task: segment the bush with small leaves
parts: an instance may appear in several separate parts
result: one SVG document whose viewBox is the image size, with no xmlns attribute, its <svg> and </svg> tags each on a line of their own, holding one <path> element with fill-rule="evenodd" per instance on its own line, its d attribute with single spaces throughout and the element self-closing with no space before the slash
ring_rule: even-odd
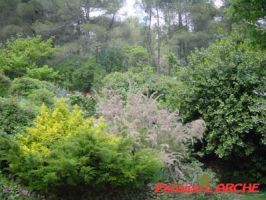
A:
<svg viewBox="0 0 266 200">
<path fill-rule="evenodd" d="M 35 114 L 31 108 L 31 107 L 26 108 L 22 108 L 19 104 L 17 99 L 11 98 L 0 98 L 0 135 L 4 135 L 8 134 L 9 135 L 13 135 L 24 131 L 26 127 L 32 124 L 32 121 L 35 116 Z"/>
<path fill-rule="evenodd" d="M 158 99 L 161 103 L 166 104 L 167 100 L 171 94 L 171 89 L 179 86 L 179 82 L 172 77 L 160 75 L 156 74 L 151 67 L 146 67 L 139 72 L 135 72 L 131 70 L 124 73 L 120 72 L 116 72 L 109 74 L 104 78 L 102 82 L 103 82 L 102 93 L 105 93 L 105 90 L 115 90 L 125 97 L 130 88 L 132 89 L 134 88 L 138 90 L 142 90 L 145 95 L 149 96 L 153 94 L 158 95 Z"/>
<path fill-rule="evenodd" d="M 31 92 L 27 97 L 27 99 L 35 104 L 35 105 L 40 106 L 44 103 L 45 105 L 50 106 L 53 104 L 55 96 L 55 94 L 47 89 L 45 88 L 41 88 L 43 89 L 36 89 Z"/>
<path fill-rule="evenodd" d="M 29 69 L 28 68 L 26 76 L 32 78 L 44 81 L 55 81 L 60 78 L 59 72 L 56 71 L 52 68 L 51 68 L 46 65 L 44 66 L 39 68 Z"/>
<path fill-rule="evenodd" d="M 44 64 L 45 60 L 50 57 L 55 50 L 52 46 L 52 39 L 46 40 L 48 41 L 43 41 L 40 36 L 36 36 L 31 38 L 30 37 L 26 38 L 19 37 L 17 38 L 13 38 L 7 41 L 0 49 L 0 66 L 3 71 L 9 78 L 13 79 L 17 77 L 20 77 L 26 74 L 27 69 L 31 69 L 35 68 L 40 67 Z"/>
<path fill-rule="evenodd" d="M 231 35 L 213 44 L 206 50 L 199 50 L 192 54 L 190 59 L 189 66 L 178 76 L 182 79 L 184 86 L 177 95 L 177 99 L 180 103 L 179 109 L 182 117 L 187 121 L 193 120 L 202 117 L 206 123 L 208 130 L 205 136 L 205 142 L 204 149 L 207 154 L 213 153 L 219 157 L 230 161 L 229 165 L 232 166 L 234 161 L 236 169 L 245 165 L 238 166 L 240 161 L 244 162 L 250 166 L 247 172 L 254 168 L 254 160 L 265 160 L 265 149 L 266 139 L 265 134 L 266 128 L 265 123 L 266 119 L 265 110 L 266 101 L 265 99 L 266 77 L 266 51 L 253 48 L 249 42 L 244 40 L 238 35 Z M 265 174 L 266 168 L 259 166 L 257 173 L 249 174 L 249 176 L 260 182 L 266 180 L 259 174 Z M 242 177 L 248 177 L 247 173 L 244 173 Z M 242 167 L 239 172 L 243 171 Z M 256 164 L 261 162 L 255 162 Z"/>
<path fill-rule="evenodd" d="M 68 96 L 68 101 L 72 106 L 77 105 L 81 108 L 83 112 L 85 117 L 89 117 L 95 115 L 96 111 L 96 102 L 97 104 L 95 97 L 89 96 L 85 96 L 82 94 L 77 92 Z"/>
<path fill-rule="evenodd" d="M 27 77 L 21 77 L 23 78 L 18 78 L 14 79 L 11 86 L 10 93 L 13 95 L 19 96 L 23 96 L 25 97 L 29 95 L 35 90 L 42 89 L 46 89 L 54 92 L 56 89 L 54 85 L 52 83 L 44 81 L 40 81 L 40 80 Z"/>
<path fill-rule="evenodd" d="M 10 90 L 11 83 L 10 79 L 0 72 L 0 96 L 3 96 L 1 97 L 6 96 L 9 92 L 9 88 Z"/>
</svg>

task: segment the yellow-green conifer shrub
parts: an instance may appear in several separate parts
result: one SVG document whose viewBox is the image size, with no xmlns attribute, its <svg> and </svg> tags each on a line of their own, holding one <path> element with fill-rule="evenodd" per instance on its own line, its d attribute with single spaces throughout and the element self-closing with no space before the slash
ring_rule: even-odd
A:
<svg viewBox="0 0 266 200">
<path fill-rule="evenodd" d="M 24 152 L 38 153 L 44 155 L 48 155 L 50 146 L 62 139 L 66 139 L 70 136 L 75 136 L 81 132 L 81 131 L 95 129 L 95 130 L 99 129 L 102 130 L 103 123 L 99 123 L 97 127 L 94 127 L 94 123 L 92 118 L 83 118 L 82 112 L 78 106 L 74 106 L 72 110 L 69 110 L 67 105 L 64 100 L 57 100 L 53 110 L 49 110 L 45 105 L 42 105 L 40 112 L 35 121 L 35 126 L 28 128 L 28 135 L 19 135 L 18 137 L 20 142 L 21 148 Z"/>
<path fill-rule="evenodd" d="M 70 110 L 64 100 L 58 100 L 52 110 L 43 105 L 41 109 L 40 113 L 37 117 L 33 126 L 27 129 L 27 133 L 18 135 L 18 144 L 14 155 L 9 158 L 9 170 L 23 180 L 25 184 L 36 190 L 57 194 L 65 190 L 78 191 L 82 194 L 88 192 L 88 189 L 96 190 L 110 188 L 135 188 L 143 186 L 147 183 L 151 182 L 154 176 L 161 169 L 161 163 L 157 152 L 150 149 L 144 149 L 137 151 L 133 151 L 133 144 L 129 138 L 123 138 L 106 132 L 104 119 L 97 120 L 92 118 L 87 118 L 83 117 L 81 109 L 76 105 Z"/>
</svg>

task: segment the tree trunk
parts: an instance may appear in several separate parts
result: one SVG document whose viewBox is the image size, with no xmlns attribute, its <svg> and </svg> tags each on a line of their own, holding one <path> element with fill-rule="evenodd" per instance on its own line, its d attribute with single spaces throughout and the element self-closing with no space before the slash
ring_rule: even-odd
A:
<svg viewBox="0 0 266 200">
<path fill-rule="evenodd" d="M 178 19 L 179 27 L 183 27 L 182 18 L 182 13 L 180 11 L 178 14 Z"/>
<path fill-rule="evenodd" d="M 149 8 L 149 20 L 148 35 L 148 46 L 147 44 L 149 55 L 150 53 L 150 58 L 152 58 L 152 40 L 151 33 L 152 19 L 152 10 L 153 9 Z"/>
<path fill-rule="evenodd" d="M 157 6 L 156 10 L 157 20 L 157 36 L 158 38 L 157 39 L 158 43 L 157 52 L 158 50 L 157 55 L 158 53 L 157 62 L 157 73 L 160 74 L 160 64 L 161 48 L 161 42 L 160 33 L 161 35 L 160 30 L 160 18 L 159 13 L 159 9 Z"/>
</svg>

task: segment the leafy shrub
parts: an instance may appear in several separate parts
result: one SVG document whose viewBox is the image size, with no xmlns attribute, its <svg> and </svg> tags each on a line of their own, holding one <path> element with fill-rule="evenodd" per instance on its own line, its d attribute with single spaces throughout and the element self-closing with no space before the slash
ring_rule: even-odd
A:
<svg viewBox="0 0 266 200">
<path fill-rule="evenodd" d="M 253 1 L 237 0 L 231 0 L 226 7 L 226 11 L 227 17 L 229 17 L 232 22 L 235 22 L 233 28 L 238 28 L 235 30 L 239 35 L 239 33 L 243 34 L 251 40 L 253 46 L 258 46 L 258 45 L 265 49 L 266 45 L 265 40 L 266 35 L 265 32 L 265 24 L 261 23 L 258 23 L 259 20 L 264 18 L 265 14 L 265 9 L 264 7 L 265 1 L 257 1 L 251 2 Z"/>
<path fill-rule="evenodd" d="M 31 94 L 34 90 L 36 90 L 44 88 L 48 90 L 53 91 L 55 90 L 55 87 L 51 83 L 44 81 L 42 81 L 35 79 L 27 77 L 23 77 L 21 78 L 16 78 L 12 83 L 11 90 L 11 94 L 14 95 L 23 96 L 27 96 Z"/>
<path fill-rule="evenodd" d="M 105 74 L 105 72 L 103 68 L 96 62 L 95 58 L 91 58 L 83 59 L 82 58 L 76 59 L 72 59 L 70 58 L 56 65 L 56 69 L 59 71 L 61 79 L 60 78 L 61 85 L 62 85 L 66 88 L 71 90 L 75 90 L 86 93 L 91 92 L 92 88 L 97 89 L 100 87 L 100 84 Z"/>
<path fill-rule="evenodd" d="M 104 49 L 100 52 L 99 57 L 99 63 L 104 67 L 106 72 L 108 73 L 117 72 L 124 72 L 130 69 L 134 71 L 140 71 L 144 68 L 148 66 L 150 62 L 149 55 L 147 49 L 141 46 L 131 46 L 127 45 L 123 46 L 123 45 L 120 47 L 113 47 Z"/>
<path fill-rule="evenodd" d="M 0 50 L 0 64 L 1 68 L 6 75 L 12 79 L 18 77 L 22 76 L 26 73 L 27 69 L 32 69 L 43 65 L 45 60 L 54 52 L 54 48 L 52 48 L 52 38 L 46 41 L 42 41 L 40 36 L 29 38 L 22 38 L 20 37 L 9 40 Z"/>
<path fill-rule="evenodd" d="M 44 81 L 55 81 L 55 80 L 60 78 L 59 73 L 52 68 L 50 68 L 46 65 L 40 68 L 28 69 L 27 72 L 27 77 L 28 77 Z"/>
<path fill-rule="evenodd" d="M 86 117 L 89 117 L 95 115 L 96 109 L 96 99 L 94 97 L 90 96 L 85 96 L 80 93 L 76 93 L 68 96 L 68 100 L 72 106 L 77 105 L 81 108 L 84 113 L 85 118 Z"/>
<path fill-rule="evenodd" d="M 125 71 L 126 69 L 124 65 L 123 60 L 125 56 L 124 51 L 119 48 L 105 48 L 100 52 L 99 59 L 101 65 L 105 67 L 105 71 L 108 73 L 119 71 Z"/>
<path fill-rule="evenodd" d="M 205 149 L 207 153 L 214 153 L 221 158 L 228 158 L 231 156 L 236 160 L 247 157 L 251 168 L 254 166 L 250 163 L 253 157 L 258 158 L 264 154 L 265 144 L 265 119 L 265 94 L 266 72 L 265 68 L 266 52 L 258 49 L 251 48 L 248 43 L 237 36 L 233 35 L 215 43 L 207 50 L 196 51 L 191 57 L 189 67 L 181 76 L 185 86 L 180 94 L 181 99 L 180 110 L 183 117 L 187 120 L 192 120 L 201 117 L 206 121 L 208 131 L 205 137 L 206 144 Z M 258 169 L 263 171 L 263 168 Z"/>
<path fill-rule="evenodd" d="M 179 83 L 175 79 L 171 77 L 161 76 L 154 73 L 151 67 L 147 67 L 142 70 L 143 71 L 136 73 L 138 72 L 129 71 L 124 73 L 120 72 L 115 72 L 107 75 L 103 80 L 103 86 L 102 93 L 105 93 L 104 90 L 109 90 L 111 89 L 116 91 L 125 96 L 129 90 L 129 88 L 134 88 L 138 90 L 142 90 L 147 96 L 154 94 L 158 96 L 159 96 L 159 100 L 165 103 L 171 94 L 170 89 L 178 87 Z"/>
<path fill-rule="evenodd" d="M 73 72 L 72 78 L 73 84 L 73 89 L 81 91 L 86 92 L 86 93 L 90 91 L 93 85 L 94 77 L 94 75 L 93 68 L 89 66 L 82 66 Z"/>
<path fill-rule="evenodd" d="M 147 49 L 141 46 L 127 46 L 123 48 L 125 55 L 124 65 L 126 66 L 126 69 L 131 69 L 135 71 L 139 71 L 143 70 L 143 68 L 148 66 L 150 62 L 149 55 Z"/>
<path fill-rule="evenodd" d="M 56 193 L 63 190 L 77 191 L 78 190 L 83 192 L 88 191 L 88 188 L 95 189 L 110 189 L 110 187 L 132 188 L 141 186 L 151 181 L 155 173 L 159 170 L 161 165 L 156 152 L 149 149 L 144 149 L 138 152 L 132 153 L 132 144 L 129 139 L 121 138 L 115 135 L 109 134 L 105 131 L 105 125 L 103 121 L 96 122 L 91 118 L 84 118 L 80 109 L 75 105 L 71 112 L 64 101 L 62 100 L 56 102 L 53 110 L 49 110 L 46 106 L 42 106 L 40 113 L 37 117 L 34 125 L 27 130 L 27 134 L 22 134 L 18 136 L 18 152 L 11 157 L 9 161 L 11 171 L 18 176 L 33 189 L 44 191 L 48 191 Z"/>
<path fill-rule="evenodd" d="M 94 58 L 90 58 L 85 60 L 80 63 L 80 66 L 77 67 L 71 76 L 72 78 L 72 85 L 71 89 L 72 89 L 84 92 L 86 93 L 91 92 L 92 88 L 98 88 L 101 81 L 105 74 L 104 70 L 102 68 L 96 61 Z"/>
<path fill-rule="evenodd" d="M 80 60 L 75 59 L 71 58 L 67 58 L 62 61 L 58 61 L 52 64 L 55 66 L 55 70 L 59 72 L 61 79 L 59 80 L 60 84 L 61 85 L 68 89 L 72 89 L 73 85 L 72 76 L 74 71 L 80 67 Z"/>
<path fill-rule="evenodd" d="M 12 135 L 23 132 L 24 129 L 25 131 L 25 127 L 31 125 L 34 117 L 34 114 L 31 108 L 21 108 L 18 103 L 16 99 L 4 98 L 0 98 L 0 135 L 5 134 Z"/>
<path fill-rule="evenodd" d="M 10 79 L 0 72 L 0 96 L 2 96 L 2 97 L 7 95 L 9 91 L 10 85 L 11 87 L 11 83 Z"/>
<path fill-rule="evenodd" d="M 5 171 L 8 167 L 8 158 L 10 155 L 10 151 L 12 148 L 14 144 L 14 137 L 13 137 L 9 135 L 2 135 L 1 133 L 0 138 L 0 179 L 1 177 L 1 171 Z"/>
<path fill-rule="evenodd" d="M 181 106 L 181 113 L 188 119 L 195 118 L 195 116 L 201 116 L 206 120 L 209 130 L 206 140 L 208 141 L 207 149 L 209 152 L 214 151 L 220 158 L 231 154 L 229 153 L 237 152 L 241 155 L 250 155 L 255 149 L 254 143 L 249 139 L 248 135 L 252 138 L 257 137 L 263 138 L 262 134 L 265 130 L 264 124 L 254 120 L 254 117 L 262 116 L 263 109 L 257 112 L 252 111 L 251 108 L 255 106 L 255 102 L 259 99 L 263 100 L 263 97 L 259 94 L 261 90 L 261 86 L 265 85 L 266 77 L 265 65 L 266 53 L 261 51 L 252 49 L 242 41 L 235 37 L 231 37 L 220 41 L 213 45 L 207 51 L 199 51 L 192 55 L 190 63 L 191 67 L 184 76 L 184 81 L 188 86 L 188 90 L 183 94 L 183 102 Z M 266 119 L 261 118 L 261 122 Z M 193 105 L 196 109 L 192 108 Z"/>
<path fill-rule="evenodd" d="M 44 103 L 46 105 L 50 106 L 52 105 L 54 101 L 55 95 L 54 93 L 50 91 L 45 88 L 41 89 L 32 90 L 32 91 L 27 97 L 27 99 L 34 103 L 35 105 L 40 106 Z"/>
</svg>

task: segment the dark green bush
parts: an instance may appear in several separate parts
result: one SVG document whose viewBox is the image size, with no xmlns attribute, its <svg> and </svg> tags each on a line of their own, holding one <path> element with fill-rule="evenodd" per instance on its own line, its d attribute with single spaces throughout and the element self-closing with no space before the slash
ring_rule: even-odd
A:
<svg viewBox="0 0 266 200">
<path fill-rule="evenodd" d="M 62 86 L 70 90 L 74 90 L 86 93 L 91 92 L 92 89 L 98 89 L 100 86 L 101 81 L 105 75 L 105 71 L 102 66 L 101 66 L 96 62 L 95 58 L 88 58 L 86 59 L 82 58 L 76 59 L 78 58 L 72 59 L 70 58 L 56 65 L 56 70 L 60 72 L 60 76 L 61 78 L 59 81 Z"/>
<path fill-rule="evenodd" d="M 43 103 L 49 106 L 51 106 L 52 105 L 54 101 L 55 95 L 54 93 L 45 88 L 40 89 L 32 90 L 30 94 L 27 97 L 28 101 L 29 100 L 38 106 L 39 106 Z"/>
<path fill-rule="evenodd" d="M 210 152 L 214 152 L 220 157 L 224 157 L 233 153 L 237 153 L 244 156 L 250 155 L 256 148 L 256 138 L 262 142 L 264 138 L 263 132 L 265 132 L 265 117 L 263 108 L 256 110 L 252 109 L 256 106 L 258 100 L 265 101 L 262 89 L 266 81 L 266 72 L 265 68 L 266 62 L 266 51 L 254 50 L 239 38 L 233 36 L 222 40 L 213 45 L 207 50 L 198 51 L 191 56 L 190 66 L 183 76 L 183 81 L 189 86 L 182 95 L 183 99 L 181 103 L 181 113 L 189 120 L 196 117 L 202 116 L 207 123 L 209 130 L 206 139 L 208 144 L 206 150 Z"/>
<path fill-rule="evenodd" d="M 32 121 L 35 116 L 31 108 L 21 108 L 18 103 L 16 99 L 6 98 L 0 98 L 0 136 L 1 134 L 5 134 L 12 135 L 21 132 L 28 126 L 32 124 Z"/>
<path fill-rule="evenodd" d="M 3 96 L 1 97 L 6 96 L 9 92 L 9 88 L 10 90 L 11 83 L 10 79 L 0 72 L 0 96 Z"/>
<path fill-rule="evenodd" d="M 29 69 L 28 68 L 26 76 L 32 78 L 44 81 L 54 81 L 60 78 L 60 76 L 57 71 L 56 71 L 52 68 L 51 68 L 46 65 L 44 66 L 39 68 Z"/>
<path fill-rule="evenodd" d="M 104 93 L 106 89 L 116 90 L 114 91 L 116 91 L 125 96 L 130 87 L 135 89 L 142 90 L 145 94 L 149 95 L 154 94 L 157 96 L 159 96 L 158 100 L 164 103 L 165 103 L 171 94 L 170 89 L 178 87 L 179 83 L 174 78 L 167 76 L 159 75 L 153 72 L 152 68 L 151 67 L 147 67 L 142 70 L 143 71 L 138 72 L 128 71 L 124 73 L 120 72 L 116 72 L 109 74 L 103 79 L 102 84 L 103 82 L 103 86 L 102 89 Z"/>
<path fill-rule="evenodd" d="M 14 137 L 7 135 L 0 135 L 0 172 L 3 171 L 7 169 L 8 167 L 8 157 L 10 156 L 10 152 L 13 148 L 14 142 Z M 1 177 L 1 173 L 0 173 L 0 177 Z"/>
<path fill-rule="evenodd" d="M 52 83 L 46 82 L 47 81 L 42 81 L 35 79 L 27 77 L 24 77 L 20 78 L 16 78 L 12 83 L 11 89 L 11 93 L 12 95 L 23 96 L 27 96 L 32 93 L 32 91 L 40 89 L 46 89 L 50 91 L 54 91 L 55 89 L 55 88 Z"/>
<path fill-rule="evenodd" d="M 208 130 L 205 136 L 205 153 L 215 153 L 219 157 L 224 159 L 229 158 L 248 158 L 250 168 L 252 167 L 251 158 L 258 158 L 265 154 L 265 147 L 266 141 L 265 134 L 266 128 L 265 123 L 266 117 L 265 113 L 266 63 L 266 52 L 261 50 L 252 48 L 247 42 L 243 41 L 240 37 L 233 35 L 215 43 L 208 50 L 199 50 L 191 56 L 189 66 L 181 75 L 184 85 L 183 90 L 179 90 L 177 101 L 180 101 L 180 114 L 188 121 L 201 117 L 203 118 L 207 125 Z M 262 178 L 253 174 L 257 179 Z M 257 170 L 265 170 L 262 167 Z"/>
<path fill-rule="evenodd" d="M 123 62 L 125 55 L 125 51 L 120 48 L 105 48 L 100 52 L 99 59 L 100 64 L 104 67 L 106 72 L 109 73 L 117 71 L 125 71 L 126 69 L 126 67 Z"/>
<path fill-rule="evenodd" d="M 88 93 L 91 89 L 93 85 L 94 77 L 94 69 L 90 66 L 82 66 L 73 72 L 72 77 L 72 82 L 73 86 L 72 89 Z"/>
<path fill-rule="evenodd" d="M 85 118 L 86 117 L 89 117 L 94 115 L 96 111 L 96 103 L 97 103 L 95 98 L 91 96 L 84 96 L 83 94 L 79 93 L 74 93 L 76 94 L 69 95 L 68 98 L 69 102 L 72 106 L 77 105 L 81 108 L 84 113 Z"/>
</svg>

